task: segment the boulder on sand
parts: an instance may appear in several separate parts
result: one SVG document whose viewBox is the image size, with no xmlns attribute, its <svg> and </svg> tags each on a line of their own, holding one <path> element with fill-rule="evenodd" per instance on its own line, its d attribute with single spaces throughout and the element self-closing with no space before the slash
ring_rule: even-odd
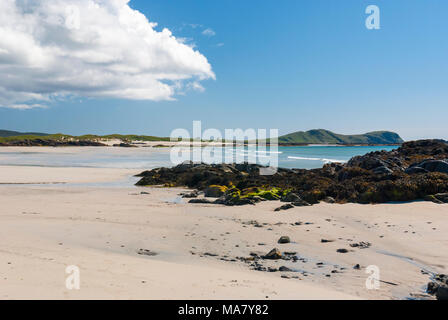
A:
<svg viewBox="0 0 448 320">
<path fill-rule="evenodd" d="M 286 244 L 291 242 L 289 236 L 282 236 L 278 241 L 279 244 Z"/>
<path fill-rule="evenodd" d="M 310 202 L 309 204 L 308 202 L 304 200 L 300 200 L 300 201 L 293 202 L 292 205 L 296 207 L 309 206 L 310 206 Z"/>
<path fill-rule="evenodd" d="M 277 260 L 282 258 L 282 253 L 276 248 L 274 248 L 268 253 L 264 256 L 261 258 L 266 259 L 273 260 Z"/>
<path fill-rule="evenodd" d="M 286 205 L 282 205 L 281 207 L 275 209 L 274 211 L 279 212 L 277 211 L 281 211 L 288 210 L 294 208 L 294 205 L 290 204 L 284 204 Z"/>
<path fill-rule="evenodd" d="M 213 204 L 214 202 L 207 199 L 192 199 L 188 202 L 190 203 L 195 204 Z"/>
</svg>

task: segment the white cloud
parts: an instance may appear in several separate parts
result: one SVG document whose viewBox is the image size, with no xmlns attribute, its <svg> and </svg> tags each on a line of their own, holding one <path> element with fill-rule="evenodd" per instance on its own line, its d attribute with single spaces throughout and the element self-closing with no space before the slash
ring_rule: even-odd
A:
<svg viewBox="0 0 448 320">
<path fill-rule="evenodd" d="M 171 100 L 177 93 L 189 88 L 202 90 L 199 81 L 215 78 L 212 68 L 205 57 L 182 39 L 176 39 L 167 28 L 160 31 L 155 30 L 157 24 L 149 21 L 142 13 L 129 7 L 128 0 L 0 0 L 0 107 L 13 107 L 23 109 L 42 106 L 43 101 L 48 102 L 70 96 L 120 98 L 138 100 Z"/>
<path fill-rule="evenodd" d="M 11 104 L 13 105 L 8 105 L 8 108 L 20 110 L 27 110 L 31 109 L 38 108 L 46 109 L 47 107 L 47 106 L 39 104 Z"/>
<path fill-rule="evenodd" d="M 216 33 L 213 29 L 209 28 L 206 29 L 202 31 L 202 34 L 210 37 L 217 35 L 216 34 Z"/>
</svg>

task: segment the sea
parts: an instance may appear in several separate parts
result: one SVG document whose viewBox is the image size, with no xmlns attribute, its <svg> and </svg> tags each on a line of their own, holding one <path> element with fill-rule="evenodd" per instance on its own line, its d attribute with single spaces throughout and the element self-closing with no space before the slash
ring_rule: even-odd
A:
<svg viewBox="0 0 448 320">
<path fill-rule="evenodd" d="M 29 166 L 64 167 L 124 168 L 133 169 L 151 169 L 159 167 L 171 167 L 185 160 L 199 161 L 211 163 L 230 162 L 254 162 L 265 165 L 269 165 L 287 168 L 297 168 L 308 169 L 321 168 L 324 164 L 334 162 L 343 163 L 355 156 L 366 154 L 370 152 L 383 150 L 390 151 L 399 146 L 317 146 L 283 146 L 272 149 L 261 149 L 238 147 L 226 147 L 198 148 L 194 149 L 180 148 L 176 150 L 168 148 L 152 148 L 148 147 L 132 148 L 105 147 L 47 148 L 20 148 L 20 151 L 15 151 L 14 147 L 0 148 L 0 165 Z"/>
</svg>

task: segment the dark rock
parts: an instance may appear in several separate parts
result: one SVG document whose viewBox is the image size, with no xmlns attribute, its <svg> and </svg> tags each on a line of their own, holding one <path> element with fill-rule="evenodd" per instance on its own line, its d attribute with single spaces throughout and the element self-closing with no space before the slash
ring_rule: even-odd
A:
<svg viewBox="0 0 448 320">
<path fill-rule="evenodd" d="M 219 255 L 207 252 L 203 254 L 205 255 L 204 256 L 216 257 Z"/>
<path fill-rule="evenodd" d="M 436 296 L 437 300 L 442 300 L 447 301 L 448 299 L 448 286 L 441 286 L 437 289 Z"/>
<path fill-rule="evenodd" d="M 392 174 L 393 172 L 392 170 L 385 166 L 382 166 L 378 167 L 372 170 L 374 172 L 372 173 L 379 174 Z"/>
<path fill-rule="evenodd" d="M 290 204 L 284 204 L 286 205 L 282 205 L 281 207 L 275 209 L 274 211 L 279 212 L 277 211 L 281 211 L 288 210 L 294 208 L 294 205 Z"/>
<path fill-rule="evenodd" d="M 448 175 L 448 159 L 438 160 L 434 160 L 430 159 L 432 160 L 426 160 L 422 162 L 412 165 L 410 168 L 414 167 L 421 168 L 429 172 L 434 172 L 447 173 Z"/>
<path fill-rule="evenodd" d="M 322 239 L 321 238 L 321 243 L 328 243 L 333 242 L 336 240 Z"/>
<path fill-rule="evenodd" d="M 323 199 L 323 201 L 330 204 L 334 204 L 336 202 L 334 198 L 332 197 L 327 197 Z"/>
<path fill-rule="evenodd" d="M 282 236 L 278 241 L 279 244 L 285 244 L 290 243 L 290 238 L 287 236 Z"/>
<path fill-rule="evenodd" d="M 361 268 L 360 264 L 356 264 L 353 268 L 353 269 L 358 270 L 362 269 Z"/>
<path fill-rule="evenodd" d="M 254 252 L 251 252 L 250 255 L 251 256 L 255 258 L 260 258 L 259 254 Z"/>
<path fill-rule="evenodd" d="M 371 243 L 362 241 L 358 243 L 353 243 L 349 245 L 352 247 L 357 247 L 355 248 L 365 249 L 370 247 L 371 245 Z"/>
<path fill-rule="evenodd" d="M 429 201 L 433 202 L 437 204 L 441 204 L 445 203 L 441 201 L 434 196 L 436 195 L 428 195 L 423 198 L 425 201 Z"/>
<path fill-rule="evenodd" d="M 429 171 L 420 167 L 410 167 L 405 170 L 405 173 L 409 174 L 413 174 L 428 173 Z"/>
<path fill-rule="evenodd" d="M 442 274 L 438 274 L 433 278 L 437 281 L 441 282 L 443 284 L 448 285 L 448 275 Z"/>
<path fill-rule="evenodd" d="M 293 206 L 299 207 L 306 206 L 311 206 L 309 205 L 311 204 L 304 200 L 300 200 L 302 201 L 297 201 L 292 203 Z"/>
<path fill-rule="evenodd" d="M 204 192 L 205 197 L 218 198 L 224 195 L 227 189 L 226 187 L 214 185 L 215 186 L 210 186 L 205 189 Z"/>
<path fill-rule="evenodd" d="M 344 248 L 342 248 L 340 249 L 335 250 L 339 253 L 347 253 L 350 251 Z"/>
<path fill-rule="evenodd" d="M 276 272 L 279 270 L 276 268 L 272 267 L 268 267 L 268 272 Z"/>
<path fill-rule="evenodd" d="M 193 192 L 181 194 L 183 198 L 197 198 L 199 196 L 199 192 L 197 191 L 193 191 Z"/>
<path fill-rule="evenodd" d="M 430 294 L 434 295 L 436 294 L 438 289 L 441 286 L 436 282 L 429 282 L 427 286 L 427 288 L 426 292 Z"/>
<path fill-rule="evenodd" d="M 252 205 L 256 204 L 258 202 L 256 199 L 248 198 L 231 197 L 227 196 L 223 196 L 213 202 L 216 204 L 222 204 L 228 206 L 235 206 Z"/>
<path fill-rule="evenodd" d="M 147 249 L 140 249 L 136 252 L 140 255 L 152 256 L 156 256 L 158 254 L 155 252 L 151 251 Z"/>
<path fill-rule="evenodd" d="M 439 193 L 434 195 L 435 198 L 443 203 L 448 203 L 448 193 Z"/>
<path fill-rule="evenodd" d="M 276 248 L 273 248 L 269 253 L 262 257 L 264 259 L 275 260 L 282 259 L 282 255 L 280 251 Z"/>
<path fill-rule="evenodd" d="M 288 194 L 284 196 L 281 200 L 283 202 L 298 202 L 302 200 L 299 195 L 295 194 L 296 193 L 289 192 Z"/>
<path fill-rule="evenodd" d="M 285 266 L 281 266 L 279 269 L 279 271 L 284 272 L 290 272 L 293 271 L 289 268 Z"/>
<path fill-rule="evenodd" d="M 434 278 L 432 282 L 428 283 L 427 288 L 427 293 L 431 294 L 436 296 L 437 300 L 448 300 L 448 275 L 443 274 L 439 274 L 434 276 Z"/>
<path fill-rule="evenodd" d="M 382 171 L 385 168 L 389 170 L 388 165 L 388 161 L 384 159 L 381 157 L 381 153 L 374 153 L 374 152 L 368 154 L 364 156 L 357 156 L 349 160 L 347 164 L 350 167 L 359 167 L 366 170 L 374 170 L 379 168 L 383 168 L 378 171 Z"/>
<path fill-rule="evenodd" d="M 435 203 L 440 204 L 448 203 L 448 193 L 437 193 L 439 194 L 429 195 L 425 196 L 424 199 L 426 201 L 431 201 Z"/>
<path fill-rule="evenodd" d="M 133 148 L 137 147 L 137 146 L 127 143 L 120 143 L 118 144 L 113 144 L 114 147 L 120 147 L 129 148 Z"/>
<path fill-rule="evenodd" d="M 188 202 L 190 203 L 195 204 L 213 204 L 214 202 L 207 199 L 192 199 Z"/>
</svg>

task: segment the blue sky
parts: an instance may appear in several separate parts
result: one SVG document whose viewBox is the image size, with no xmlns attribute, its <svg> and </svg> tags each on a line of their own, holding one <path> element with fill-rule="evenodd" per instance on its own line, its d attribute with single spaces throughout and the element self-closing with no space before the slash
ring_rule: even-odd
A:
<svg viewBox="0 0 448 320">
<path fill-rule="evenodd" d="M 193 0 L 131 0 L 130 6 L 146 15 L 150 20 L 158 23 L 157 31 L 167 28 L 177 37 L 184 38 L 205 56 L 211 65 L 216 78 L 200 82 L 205 91 L 189 91 L 176 97 L 175 101 L 138 101 L 115 98 L 94 98 L 76 97 L 52 103 L 45 109 L 20 110 L 0 108 L 0 128 L 25 131 L 61 132 L 71 134 L 87 134 L 131 133 L 166 136 L 175 128 L 191 129 L 193 120 L 202 120 L 204 128 L 277 128 L 283 133 L 316 128 L 324 128 L 340 133 L 359 133 L 376 130 L 390 130 L 398 132 L 404 139 L 431 138 L 448 138 L 448 76 L 448 28 L 446 24 L 447 0 L 396 0 L 392 1 L 332 0 L 285 0 L 277 1 L 255 0 Z M 381 8 L 381 30 L 367 30 L 365 26 L 365 8 L 372 3 Z M 207 28 L 214 31 L 203 34 Z"/>
</svg>

